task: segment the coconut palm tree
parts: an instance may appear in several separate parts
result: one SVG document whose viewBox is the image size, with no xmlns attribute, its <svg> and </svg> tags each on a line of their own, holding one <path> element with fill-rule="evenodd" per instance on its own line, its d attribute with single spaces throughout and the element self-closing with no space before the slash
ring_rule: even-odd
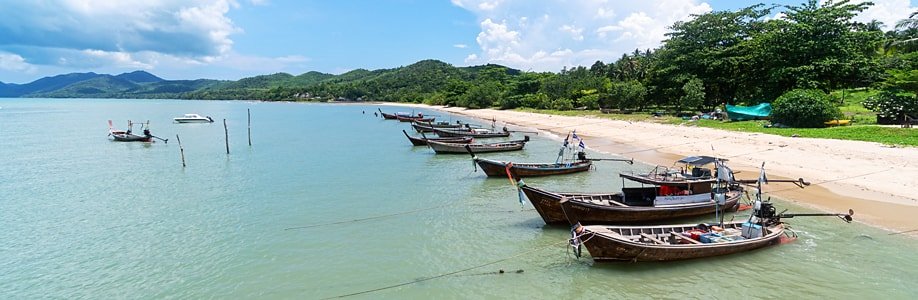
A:
<svg viewBox="0 0 918 300">
<path fill-rule="evenodd" d="M 911 52 L 918 50 L 918 11 L 917 11 L 910 14 L 909 18 L 901 20 L 895 25 L 896 35 L 899 37 L 891 44 L 891 48 L 895 51 Z"/>
</svg>

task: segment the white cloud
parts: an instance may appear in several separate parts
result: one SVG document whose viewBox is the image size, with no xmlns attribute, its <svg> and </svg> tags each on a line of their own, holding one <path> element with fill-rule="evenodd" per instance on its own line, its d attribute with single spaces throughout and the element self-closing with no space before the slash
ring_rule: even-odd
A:
<svg viewBox="0 0 918 300">
<path fill-rule="evenodd" d="M 464 49 L 468 47 L 468 45 L 464 44 L 454 44 L 453 47 L 457 48 Z"/>
<path fill-rule="evenodd" d="M 884 30 L 889 30 L 893 29 L 896 23 L 900 20 L 908 18 L 909 14 L 918 10 L 918 7 L 911 6 L 911 2 L 908 0 L 869 0 L 875 4 L 853 19 L 856 21 L 867 23 L 873 20 L 877 20 L 884 23 Z M 869 2 L 866 0 L 853 0 L 850 2 L 854 3 Z"/>
<path fill-rule="evenodd" d="M 572 39 L 578 41 L 582 41 L 584 38 L 582 32 L 583 34 L 583 28 L 579 28 L 575 26 L 571 25 L 564 25 L 559 28 L 560 31 L 570 34 Z"/>
<path fill-rule="evenodd" d="M 27 62 L 24 58 L 16 54 L 6 53 L 0 53 L 0 70 L 14 71 L 21 72 L 27 72 L 31 73 L 35 71 L 35 67 Z"/>
<path fill-rule="evenodd" d="M 499 1 L 477 0 L 452 0 L 452 4 L 470 11 L 478 17 L 481 30 L 476 39 L 480 52 L 472 59 L 466 59 L 466 63 L 498 63 L 521 69 L 532 69 L 538 71 L 557 71 L 564 66 L 589 65 L 598 60 L 611 61 L 619 57 L 621 53 L 630 52 L 637 48 L 645 49 L 660 46 L 668 27 L 677 21 L 689 20 L 692 14 L 704 13 L 712 10 L 711 6 L 699 0 L 668 0 L 633 2 L 601 0 L 586 0 L 569 2 L 546 0 L 507 0 Z"/>
<path fill-rule="evenodd" d="M 60 57 L 41 57 L 37 55 L 67 51 L 87 51 L 83 54 L 99 58 L 103 56 L 116 63 L 137 63 L 131 57 L 143 52 L 153 52 L 199 60 L 210 60 L 230 52 L 233 46 L 232 35 L 243 31 L 234 25 L 227 15 L 230 10 L 239 5 L 233 0 L 204 0 L 190 1 L 168 0 L 131 1 L 81 0 L 61 0 L 40 2 L 11 0 L 4 2 L 4 8 L 0 12 L 0 49 L 21 54 L 28 60 L 43 63 L 53 63 L 61 61 Z"/>
<path fill-rule="evenodd" d="M 470 54 L 465 58 L 464 62 L 468 64 L 473 63 L 477 63 L 478 57 L 476 54 Z"/>
<path fill-rule="evenodd" d="M 93 59 L 97 59 L 101 61 L 103 65 L 108 65 L 120 68 L 125 68 L 134 69 L 138 68 L 143 69 L 153 69 L 152 65 L 134 59 L 130 53 L 120 52 L 111 52 L 99 50 L 91 50 L 87 49 L 82 51 L 86 58 Z"/>
<path fill-rule="evenodd" d="M 269 4 L 269 0 L 250 0 L 249 2 L 253 5 L 257 6 L 261 6 Z"/>
</svg>

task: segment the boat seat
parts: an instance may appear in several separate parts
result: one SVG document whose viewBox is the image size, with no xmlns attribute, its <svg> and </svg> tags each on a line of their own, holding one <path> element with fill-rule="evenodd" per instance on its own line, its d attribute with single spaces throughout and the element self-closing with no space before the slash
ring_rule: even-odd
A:
<svg viewBox="0 0 918 300">
<path fill-rule="evenodd" d="M 640 236 L 645 239 L 653 242 L 659 244 L 668 244 L 651 235 L 646 233 L 640 233 Z"/>
</svg>

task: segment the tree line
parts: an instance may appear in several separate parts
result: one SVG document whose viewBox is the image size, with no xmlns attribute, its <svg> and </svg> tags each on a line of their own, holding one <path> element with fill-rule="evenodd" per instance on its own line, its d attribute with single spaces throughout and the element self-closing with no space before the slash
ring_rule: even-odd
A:
<svg viewBox="0 0 918 300">
<path fill-rule="evenodd" d="M 783 6 L 759 4 L 733 11 L 716 11 L 695 16 L 692 20 L 673 24 L 660 48 L 635 50 L 609 62 L 597 61 L 589 67 L 583 66 L 562 69 L 558 72 L 525 72 L 497 65 L 458 68 L 439 61 L 427 60 L 405 67 L 372 71 L 358 70 L 339 75 L 316 76 L 316 80 L 245 88 L 229 89 L 217 86 L 183 94 L 183 98 L 211 99 L 316 100 L 336 99 L 411 102 L 479 108 L 499 107 L 505 109 L 523 107 L 558 110 L 611 108 L 621 110 L 640 110 L 651 107 L 675 110 L 710 110 L 721 104 L 752 104 L 772 101 L 795 89 L 817 90 L 826 93 L 837 89 L 875 88 L 884 90 L 885 99 L 871 99 L 882 104 L 895 97 L 906 98 L 906 105 L 918 90 L 918 17 L 915 13 L 884 31 L 882 22 L 874 21 L 866 23 L 854 21 L 855 17 L 873 4 L 869 2 L 824 1 L 811 0 L 803 4 Z M 772 18 L 779 11 L 782 17 Z M 886 106 L 898 107 L 895 102 Z"/>
</svg>

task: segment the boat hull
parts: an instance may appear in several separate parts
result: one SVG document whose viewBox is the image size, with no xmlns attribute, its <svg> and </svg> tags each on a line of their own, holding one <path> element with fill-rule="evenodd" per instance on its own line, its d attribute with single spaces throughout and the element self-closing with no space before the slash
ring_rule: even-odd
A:
<svg viewBox="0 0 918 300">
<path fill-rule="evenodd" d="M 140 136 L 132 134 L 128 134 L 124 133 L 126 134 L 112 134 L 113 139 L 114 141 L 123 142 L 152 142 L 152 137 Z"/>
<path fill-rule="evenodd" d="M 712 201 L 701 203 L 665 206 L 612 206 L 586 201 L 582 198 L 573 197 L 565 200 L 559 200 L 560 206 L 569 225 L 578 223 L 585 224 L 626 224 L 645 223 L 707 215 L 712 215 L 720 207 Z M 731 191 L 723 206 L 726 211 L 735 211 L 738 206 L 742 193 L 737 191 Z"/>
<path fill-rule="evenodd" d="M 208 119 L 176 119 L 178 118 L 174 119 L 174 122 L 179 123 L 213 123 L 213 121 Z"/>
<path fill-rule="evenodd" d="M 464 128 L 460 125 L 433 125 L 422 123 L 418 123 L 416 122 L 411 125 L 418 132 L 433 132 L 435 128 L 439 129 L 454 130 L 458 131 Z"/>
<path fill-rule="evenodd" d="M 463 144 L 467 144 L 472 143 L 474 139 L 466 137 L 464 138 L 421 138 L 410 136 L 407 132 L 403 130 L 403 132 L 405 135 L 414 146 L 427 146 L 429 141 L 433 141 L 447 143 Z"/>
<path fill-rule="evenodd" d="M 591 194 L 587 193 L 556 193 L 528 186 L 520 187 L 546 224 L 554 225 L 565 224 L 574 224 L 579 221 L 583 224 L 636 223 L 651 222 L 690 217 L 715 213 L 716 207 L 713 202 L 696 205 L 654 207 L 650 206 L 633 206 L 621 207 L 593 205 L 574 205 L 586 202 L 578 201 L 574 203 L 568 203 L 568 213 L 562 205 L 562 198 L 568 198 L 567 202 L 583 199 L 620 199 L 620 193 Z M 725 205 L 728 211 L 736 210 L 742 193 L 738 191 L 732 191 Z"/>
<path fill-rule="evenodd" d="M 552 163 L 544 164 L 520 163 L 512 163 L 511 170 L 517 177 L 531 177 L 557 175 L 588 171 L 592 165 L 592 161 L 576 161 L 578 162 L 556 164 Z M 495 177 L 503 177 L 507 176 L 506 171 L 506 162 L 497 161 L 485 159 L 476 158 L 475 161 L 488 176 Z"/>
<path fill-rule="evenodd" d="M 678 225 L 676 226 L 642 226 L 638 227 L 584 226 L 583 244 L 587 249 L 594 261 L 624 261 L 635 262 L 668 261 L 695 259 L 727 255 L 754 250 L 780 243 L 784 230 L 783 224 L 771 227 L 769 234 L 758 238 L 720 243 L 696 244 L 651 244 L 636 242 L 620 234 L 622 227 L 630 232 L 641 232 L 647 234 L 656 234 L 672 232 L 680 232 L 692 226 L 690 225 Z M 741 222 L 724 223 L 727 228 L 737 228 Z"/>
<path fill-rule="evenodd" d="M 520 141 L 512 141 L 499 143 L 479 144 L 466 144 L 444 143 L 432 141 L 428 141 L 428 145 L 438 154 L 466 154 L 470 151 L 474 153 L 501 152 L 508 151 L 515 151 L 522 150 L 526 143 L 525 139 Z M 466 147 L 466 146 L 468 146 L 468 151 Z"/>
<path fill-rule="evenodd" d="M 436 133 L 439 137 L 463 137 L 486 138 L 509 137 L 510 133 L 506 131 L 502 132 L 477 133 L 470 131 L 446 130 L 432 128 L 432 131 Z"/>
<path fill-rule="evenodd" d="M 434 118 L 413 117 L 405 117 L 396 115 L 396 119 L 401 122 L 419 122 L 423 123 L 432 122 L 436 119 Z"/>
</svg>

